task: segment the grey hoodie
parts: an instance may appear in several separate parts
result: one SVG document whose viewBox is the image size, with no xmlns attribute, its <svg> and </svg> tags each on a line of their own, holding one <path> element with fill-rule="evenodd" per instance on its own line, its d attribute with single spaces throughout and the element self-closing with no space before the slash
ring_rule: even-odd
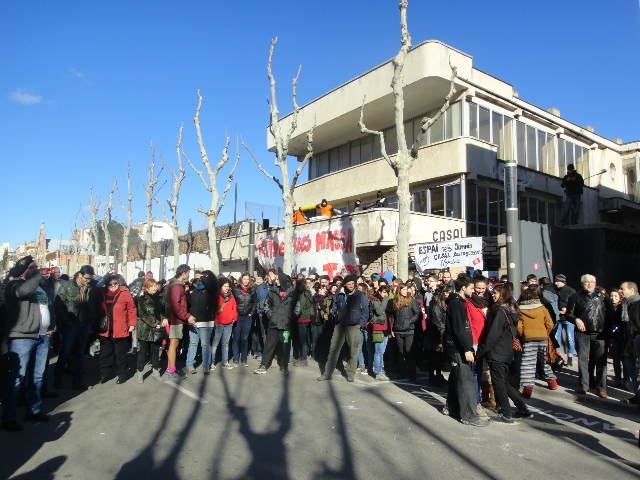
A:
<svg viewBox="0 0 640 480">
<path fill-rule="evenodd" d="M 7 312 L 6 334 L 8 338 L 38 338 L 41 320 L 40 309 L 37 297 L 35 293 L 39 285 L 43 275 L 39 272 L 27 280 L 20 278 L 15 279 L 9 282 L 5 290 L 5 297 Z M 52 314 L 50 329 L 55 329 L 55 318 Z"/>
</svg>

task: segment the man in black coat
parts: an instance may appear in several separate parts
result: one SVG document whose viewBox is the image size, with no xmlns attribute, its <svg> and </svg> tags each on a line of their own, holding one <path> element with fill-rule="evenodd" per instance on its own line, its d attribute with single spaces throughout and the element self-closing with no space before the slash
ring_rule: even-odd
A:
<svg viewBox="0 0 640 480">
<path fill-rule="evenodd" d="M 567 167 L 567 173 L 564 177 L 561 183 L 561 187 L 565 189 L 565 199 L 561 219 L 561 225 L 563 226 L 569 224 L 574 225 L 578 223 L 579 212 L 581 203 L 581 197 L 583 192 L 584 180 L 582 176 L 576 171 L 573 164 L 569 164 Z"/>
<path fill-rule="evenodd" d="M 475 382 L 471 366 L 474 361 L 473 339 L 464 299 L 472 297 L 474 290 L 474 286 L 472 278 L 465 275 L 460 277 L 454 282 L 457 293 L 452 292 L 446 300 L 447 309 L 444 339 L 444 348 L 451 366 L 446 407 L 442 412 L 453 417 L 459 418 L 463 424 L 481 427 L 486 426 L 489 422 L 477 416 L 477 407 Z"/>
<path fill-rule="evenodd" d="M 558 307 L 559 313 L 556 337 L 558 344 L 562 343 L 563 330 L 565 330 L 567 340 L 566 345 L 567 361 L 567 365 L 572 366 L 574 357 L 576 353 L 574 325 L 566 320 L 565 315 L 569 299 L 572 296 L 577 292 L 574 289 L 566 284 L 567 280 L 565 275 L 559 273 L 555 278 L 555 288 L 558 299 Z"/>
</svg>

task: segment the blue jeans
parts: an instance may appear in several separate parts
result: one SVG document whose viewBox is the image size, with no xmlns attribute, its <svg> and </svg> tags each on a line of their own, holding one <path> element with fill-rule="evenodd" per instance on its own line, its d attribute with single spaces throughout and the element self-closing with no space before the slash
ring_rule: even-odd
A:
<svg viewBox="0 0 640 480">
<path fill-rule="evenodd" d="M 54 375 L 56 379 L 61 379 L 64 372 L 64 369 L 69 355 L 73 353 L 74 357 L 73 383 L 78 383 L 82 381 L 82 377 L 84 358 L 84 352 L 89 332 L 91 326 L 89 322 L 77 322 L 69 324 L 65 327 L 62 339 L 62 346 L 57 361 Z"/>
<path fill-rule="evenodd" d="M 243 362 L 247 361 L 249 347 L 248 340 L 253 322 L 251 316 L 238 316 L 238 320 L 233 328 L 233 341 L 232 345 L 233 357 L 233 362 L 238 363 L 239 359 Z"/>
<path fill-rule="evenodd" d="M 212 358 L 213 362 L 215 362 L 217 347 L 222 339 L 222 361 L 223 365 L 228 363 L 228 347 L 233 327 L 233 324 L 225 325 L 220 324 L 216 324 L 214 338 L 212 346 Z"/>
<path fill-rule="evenodd" d="M 48 356 L 49 336 L 43 335 L 36 338 L 9 339 L 8 348 L 9 372 L 6 389 L 3 398 L 3 413 L 2 422 L 16 420 L 20 388 L 25 379 L 28 367 L 33 369 L 28 379 L 27 392 L 27 412 L 33 414 L 37 413 L 41 410 L 42 400 L 40 394 L 44 371 Z"/>
<path fill-rule="evenodd" d="M 311 352 L 312 356 L 315 353 L 316 349 L 317 342 L 320 335 L 322 334 L 323 330 L 323 325 L 314 325 L 312 324 L 310 328 L 311 330 Z"/>
<path fill-rule="evenodd" d="M 192 325 L 188 325 L 189 335 L 189 345 L 186 362 L 186 367 L 188 368 L 193 367 L 198 345 L 200 343 L 202 347 L 202 365 L 204 369 L 210 369 L 212 360 L 211 339 L 212 337 L 213 327 L 196 327 Z"/>
<path fill-rule="evenodd" d="M 482 364 L 483 358 L 482 361 L 476 361 L 470 364 L 473 373 L 473 377 L 475 385 L 476 397 L 476 403 L 479 404 L 481 403 L 481 395 L 480 382 L 482 375 Z"/>
<path fill-rule="evenodd" d="M 373 335 L 367 335 L 367 350 L 369 354 L 369 358 L 373 357 L 372 360 L 373 368 L 373 372 L 376 376 L 383 372 L 383 356 L 386 349 L 387 344 L 388 340 L 388 336 L 383 336 L 383 343 L 373 343 Z"/>
<path fill-rule="evenodd" d="M 575 326 L 571 323 L 565 320 L 559 320 L 559 325 L 556 332 L 556 339 L 559 344 L 562 345 L 562 335 L 563 329 L 566 329 L 567 343 L 567 353 L 568 357 L 573 357 L 576 353 L 574 330 Z"/>
<path fill-rule="evenodd" d="M 623 365 L 626 369 L 630 375 L 632 383 L 633 392 L 635 397 L 640 397 L 640 384 L 638 383 L 638 379 L 636 361 L 636 356 L 623 356 L 621 357 Z M 625 377 L 622 381 L 626 381 Z"/>
<path fill-rule="evenodd" d="M 368 344 L 369 332 L 365 329 L 360 328 L 360 335 L 358 347 L 358 367 L 365 367 L 366 369 L 366 364 L 364 359 L 363 348 L 364 344 Z M 368 345 L 367 348 L 368 350 Z"/>
<path fill-rule="evenodd" d="M 574 225 L 578 223 L 579 212 L 581 204 L 581 195 L 565 195 L 565 200 L 562 213 L 561 220 L 562 225 L 570 224 Z"/>
<path fill-rule="evenodd" d="M 298 323 L 298 331 L 300 346 L 300 361 L 307 361 L 308 349 L 308 333 L 309 323 Z"/>
</svg>

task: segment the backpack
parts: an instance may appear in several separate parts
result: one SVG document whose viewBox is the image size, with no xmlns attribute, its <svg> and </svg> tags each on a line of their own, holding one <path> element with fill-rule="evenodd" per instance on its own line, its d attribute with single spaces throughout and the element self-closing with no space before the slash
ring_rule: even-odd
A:
<svg viewBox="0 0 640 480">
<path fill-rule="evenodd" d="M 557 320 L 559 317 L 558 296 L 558 295 L 547 290 L 542 290 L 542 294 L 544 298 L 548 300 L 551 304 Z"/>
</svg>

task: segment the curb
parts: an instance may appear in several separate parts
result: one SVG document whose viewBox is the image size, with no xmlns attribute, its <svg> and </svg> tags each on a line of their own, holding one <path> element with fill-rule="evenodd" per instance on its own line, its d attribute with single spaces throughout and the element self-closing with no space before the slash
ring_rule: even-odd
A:
<svg viewBox="0 0 640 480">
<path fill-rule="evenodd" d="M 640 413 L 638 405 L 626 403 L 612 397 L 605 399 L 598 397 L 590 393 L 584 394 L 571 393 L 566 391 L 554 390 L 549 390 L 544 383 L 536 383 L 536 387 L 534 390 L 534 397 L 539 394 L 541 396 L 551 397 L 565 401 L 576 403 L 588 404 L 610 409 L 623 409 L 628 412 Z"/>
</svg>

